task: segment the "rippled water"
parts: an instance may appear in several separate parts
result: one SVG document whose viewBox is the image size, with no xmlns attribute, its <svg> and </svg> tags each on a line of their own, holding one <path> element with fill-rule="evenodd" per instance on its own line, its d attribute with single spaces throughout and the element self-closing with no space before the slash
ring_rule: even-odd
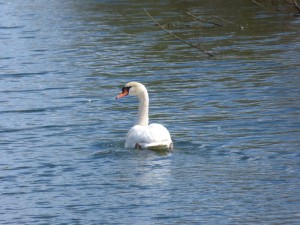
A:
<svg viewBox="0 0 300 225">
<path fill-rule="evenodd" d="M 149 3 L 145 1 L 13 1 L 0 1 L 0 146 L 1 150 L 0 171 L 0 224 L 297 224 L 300 220 L 300 78 L 299 54 L 300 50 L 300 17 L 270 13 L 249 1 L 232 1 L 231 5 L 225 5 L 220 1 L 166 1 L 158 3 Z M 140 81 L 148 87 L 151 100 L 150 107 L 151 121 L 162 123 L 170 130 L 176 148 L 170 153 L 123 149 L 125 136 L 136 117 L 137 103 L 136 98 L 129 98 L 116 102 L 114 98 L 125 83 L 133 80 Z M 194 43 L 198 42 L 208 49 L 217 52 L 216 57 L 211 58 L 171 37 L 154 24 L 144 12 L 144 8 L 176 34 Z M 216 15 L 244 27 L 231 24 L 218 28 L 208 26 L 201 28 L 186 11 L 210 20 Z"/>
</svg>

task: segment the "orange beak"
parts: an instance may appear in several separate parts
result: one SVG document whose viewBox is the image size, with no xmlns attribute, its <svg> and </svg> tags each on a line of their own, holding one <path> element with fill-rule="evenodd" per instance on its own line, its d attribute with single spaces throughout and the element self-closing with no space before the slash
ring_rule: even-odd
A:
<svg viewBox="0 0 300 225">
<path fill-rule="evenodd" d="M 123 89 L 122 87 L 122 93 L 119 94 L 116 98 L 116 100 L 123 97 L 127 96 L 129 93 L 129 88 L 124 87 Z"/>
</svg>

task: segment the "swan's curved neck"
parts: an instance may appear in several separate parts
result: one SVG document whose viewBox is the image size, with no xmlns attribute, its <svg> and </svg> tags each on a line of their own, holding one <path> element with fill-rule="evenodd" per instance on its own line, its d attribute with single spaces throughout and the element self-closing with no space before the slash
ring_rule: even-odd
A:
<svg viewBox="0 0 300 225">
<path fill-rule="evenodd" d="M 138 114 L 138 118 L 137 125 L 148 126 L 149 122 L 149 117 L 148 113 L 149 109 L 149 98 L 148 93 L 146 89 L 144 89 L 138 97 L 139 101 Z"/>
</svg>

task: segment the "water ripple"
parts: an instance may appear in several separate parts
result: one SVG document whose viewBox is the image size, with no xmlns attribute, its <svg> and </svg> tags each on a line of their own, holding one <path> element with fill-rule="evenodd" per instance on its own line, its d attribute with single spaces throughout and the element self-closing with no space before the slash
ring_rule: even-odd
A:
<svg viewBox="0 0 300 225">
<path fill-rule="evenodd" d="M 104 1 L 38 1 L 14 1 L 0 2 L 2 17 L 0 29 L 1 43 L 0 105 L 1 191 L 0 224 L 167 224 L 296 224 L 299 220 L 299 180 L 300 94 L 298 53 L 299 39 L 298 31 L 299 23 L 297 18 L 268 13 L 251 2 L 232 1 L 230 5 L 207 1 L 190 1 L 186 4 L 163 2 L 153 4 L 143 1 L 114 2 Z M 125 83 L 132 80 L 143 82 L 147 86 L 150 96 L 150 121 L 164 124 L 170 131 L 174 144 L 173 152 L 144 151 L 124 149 L 126 134 L 134 122 L 137 112 L 137 98 L 129 97 L 115 102 L 115 97 Z M 144 8 L 169 29 L 181 37 L 218 52 L 218 57 L 208 58 L 197 50 L 190 48 L 153 25 L 143 10 Z M 214 15 L 242 25 L 244 30 L 228 24 L 219 29 L 207 29 L 184 13 L 186 11 L 209 20 L 215 20 Z M 227 12 L 238 12 L 238 16 Z"/>
</svg>

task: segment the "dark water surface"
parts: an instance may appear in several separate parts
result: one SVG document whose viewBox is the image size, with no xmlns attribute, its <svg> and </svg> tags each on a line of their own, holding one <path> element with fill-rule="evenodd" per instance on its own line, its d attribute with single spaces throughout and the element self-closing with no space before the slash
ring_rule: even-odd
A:
<svg viewBox="0 0 300 225">
<path fill-rule="evenodd" d="M 270 13 L 249 1 L 233 1 L 229 4 L 219 1 L 164 1 L 156 4 L 145 1 L 75 1 L 12 0 L 0 2 L 0 224 L 9 224 L 299 224 L 300 214 L 300 17 Z M 143 82 L 148 88 L 151 100 L 150 107 L 151 121 L 162 123 L 170 130 L 176 148 L 170 153 L 162 153 L 124 149 L 125 136 L 136 117 L 137 101 L 134 97 L 116 102 L 114 98 L 125 83 L 133 80 Z M 207 49 L 217 52 L 217 56 L 211 58 L 171 37 L 154 24 L 144 12 L 144 8 L 173 32 L 189 41 L 200 44 Z M 214 15 L 233 22 L 218 28 L 196 22 L 186 11 L 209 20 L 215 20 Z"/>
</svg>

